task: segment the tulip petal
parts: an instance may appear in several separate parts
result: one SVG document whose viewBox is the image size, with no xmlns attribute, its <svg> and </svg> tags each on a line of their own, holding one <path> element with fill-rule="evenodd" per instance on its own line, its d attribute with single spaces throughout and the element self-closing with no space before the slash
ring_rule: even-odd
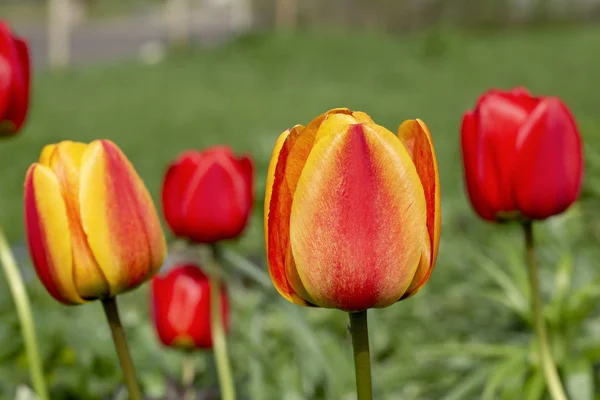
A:
<svg viewBox="0 0 600 400">
<path fill-rule="evenodd" d="M 268 171 L 265 199 L 265 238 L 270 276 L 278 292 L 289 301 L 301 305 L 309 305 L 303 296 L 307 296 L 297 277 L 294 260 L 291 254 L 291 249 L 289 240 L 290 228 L 290 215 L 292 196 L 285 174 L 294 175 L 300 175 L 304 162 L 300 161 L 302 166 L 298 167 L 296 162 L 290 159 L 290 152 L 296 139 L 300 137 L 304 127 L 296 126 L 290 130 L 283 132 L 277 140 L 271 159 Z M 292 182 L 294 189 L 296 182 Z"/>
<path fill-rule="evenodd" d="M 245 226 L 249 215 L 247 212 L 249 195 L 246 181 L 232 158 L 222 153 L 215 153 L 203 158 L 199 163 L 189 183 L 181 206 L 186 220 L 186 235 L 196 241 L 208 243 L 231 238 L 238 236 Z"/>
<path fill-rule="evenodd" d="M 0 23 L 0 134 L 5 135 L 15 134 L 22 125 L 27 114 L 29 95 L 29 77 L 30 71 L 29 58 L 27 46 L 25 42 L 12 34 L 10 29 L 6 23 Z"/>
<path fill-rule="evenodd" d="M 4 120 L 11 100 L 10 91 L 11 88 L 10 83 L 12 79 L 12 73 L 10 65 L 7 60 L 0 55 L 0 122 L 1 124 Z M 0 54 L 1 54 L 2 49 L 0 46 Z M 0 41 L 2 40 L 0 37 Z"/>
<path fill-rule="evenodd" d="M 316 143 L 324 137 L 331 135 L 336 135 L 347 129 L 349 125 L 357 124 L 358 122 L 354 116 L 345 114 L 329 114 L 323 121 L 319 127 L 314 141 Z"/>
<path fill-rule="evenodd" d="M 202 157 L 202 153 L 194 151 L 189 151 L 181 154 L 175 162 L 169 166 L 164 179 L 162 191 L 162 205 L 164 216 L 174 234 L 178 236 L 187 236 L 187 225 L 182 205 L 188 188 L 188 185 L 196 171 L 199 162 Z"/>
<path fill-rule="evenodd" d="M 89 245 L 110 286 L 110 294 L 114 295 L 137 286 L 153 275 L 162 266 L 166 253 L 166 244 L 155 208 L 147 189 L 129 161 L 113 142 L 101 140 L 89 144 L 82 158 L 80 192 L 80 204 L 83 229 L 87 235 Z"/>
<path fill-rule="evenodd" d="M 17 130 L 22 126 L 27 116 L 29 99 L 30 73 L 30 66 L 29 55 L 27 45 L 22 39 L 14 37 L 13 41 L 15 52 L 14 68 L 17 69 L 16 77 L 13 88 L 14 101 L 12 108 L 12 118 Z"/>
<path fill-rule="evenodd" d="M 33 164 L 28 170 L 25 183 L 25 222 L 28 245 L 34 266 L 40 279 L 50 294 L 59 301 L 66 304 L 77 304 L 85 302 L 77 293 L 73 279 L 73 262 L 71 242 L 67 212 L 61 193 L 58 181 L 50 169 L 40 164 Z"/>
<path fill-rule="evenodd" d="M 430 276 L 437 258 L 441 226 L 441 207 L 439 174 L 437 161 L 430 133 L 424 121 L 417 119 L 405 121 L 398 129 L 398 136 L 406 148 L 414 163 L 424 191 L 427 211 L 427 228 L 429 240 L 423 253 L 413 281 L 404 296 L 405 298 L 413 295 L 426 283 Z"/>
<path fill-rule="evenodd" d="M 238 160 L 238 168 L 241 172 L 240 176 L 244 177 L 244 181 L 246 186 L 245 192 L 247 197 L 246 202 L 247 207 L 245 215 L 249 215 L 250 214 L 254 204 L 254 166 L 251 158 L 247 156 L 243 156 L 242 158 Z"/>
<path fill-rule="evenodd" d="M 565 105 L 557 98 L 547 98 L 542 101 L 534 111 L 525 125 L 521 128 L 517 140 L 518 158 L 514 175 L 515 185 L 515 191 L 519 208 L 524 216 L 533 219 L 542 219 L 560 213 L 569 207 L 578 198 L 582 182 L 583 166 L 582 143 L 573 117 Z"/>
<path fill-rule="evenodd" d="M 356 120 L 359 123 L 374 123 L 374 122 L 369 115 L 363 112 L 357 111 L 356 111 L 352 113 L 352 115 Z"/>
<path fill-rule="evenodd" d="M 324 136 L 312 149 L 297 186 L 292 203 L 290 233 L 292 252 L 300 278 L 316 305 L 350 311 L 357 311 L 375 307 L 385 307 L 400 299 L 410 284 L 421 256 L 422 244 L 426 239 L 426 208 L 424 194 L 416 169 L 409 155 L 400 142 L 392 133 L 374 124 L 355 124 L 341 134 Z"/>
<path fill-rule="evenodd" d="M 487 198 L 487 202 L 496 212 L 501 211 L 510 212 L 517 208 L 514 190 L 506 190 L 513 187 L 513 176 L 515 172 L 517 155 L 515 144 L 519 130 L 539 102 L 538 99 L 526 96 L 518 90 L 514 93 L 495 93 L 484 97 L 476 111 L 479 136 L 479 146 L 478 150 L 480 179 L 484 185 L 483 195 Z"/>
<path fill-rule="evenodd" d="M 73 279 L 79 295 L 86 299 L 93 299 L 105 297 L 109 292 L 109 286 L 89 247 L 86 236 L 81 223 L 79 197 L 80 177 L 79 173 L 82 155 L 87 147 L 87 144 L 69 141 L 64 141 L 54 147 L 49 160 L 49 165 L 57 178 L 66 209 L 70 232 L 73 257 Z"/>
<path fill-rule="evenodd" d="M 480 171 L 479 150 L 479 140 L 476 116 L 472 111 L 468 111 L 464 116 L 461 129 L 461 144 L 463 156 L 465 180 L 469 197 L 475 211 L 484 219 L 490 221 L 495 221 L 495 211 L 488 205 L 483 191 L 485 187 Z"/>
<path fill-rule="evenodd" d="M 11 32 L 7 24 L 0 21 L 0 135 L 3 130 L 3 123 L 7 125 L 9 121 L 5 121 L 9 107 L 12 101 L 12 84 L 16 71 L 14 71 L 11 57 L 14 57 L 13 41 Z"/>
</svg>

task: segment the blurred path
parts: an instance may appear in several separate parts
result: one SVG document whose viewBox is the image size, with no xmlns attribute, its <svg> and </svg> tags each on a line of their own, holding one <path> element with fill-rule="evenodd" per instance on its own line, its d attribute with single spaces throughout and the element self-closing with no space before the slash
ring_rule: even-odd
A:
<svg viewBox="0 0 600 400">
<path fill-rule="evenodd" d="M 163 16 L 159 9 L 152 12 L 134 16 L 120 17 L 104 20 L 92 20 L 84 21 L 74 28 L 71 47 L 72 51 L 72 64 L 77 65 L 135 57 L 140 54 L 142 47 L 151 43 L 155 46 L 166 43 L 167 33 Z M 224 41 L 243 28 L 243 23 L 231 18 L 231 14 L 228 9 L 219 8 L 200 12 L 195 12 L 191 15 L 190 23 L 193 41 L 205 45 L 215 45 Z M 47 63 L 47 38 L 45 23 L 23 23 L 15 22 L 14 27 L 18 33 L 29 41 L 33 60 L 34 68 L 38 70 L 45 67 Z"/>
</svg>

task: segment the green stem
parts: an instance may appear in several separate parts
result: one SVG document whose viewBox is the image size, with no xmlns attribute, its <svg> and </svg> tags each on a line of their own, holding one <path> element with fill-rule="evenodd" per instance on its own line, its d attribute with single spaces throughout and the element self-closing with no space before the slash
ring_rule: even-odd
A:
<svg viewBox="0 0 600 400">
<path fill-rule="evenodd" d="M 184 395 L 184 400 L 192 400 L 196 398 L 196 391 L 194 386 L 195 372 L 195 364 L 192 353 L 186 353 L 184 358 L 183 363 L 182 384 L 185 392 Z"/>
<path fill-rule="evenodd" d="M 367 315 L 367 310 L 354 313 L 349 313 L 350 319 L 350 331 L 352 338 L 353 352 L 354 356 L 357 394 L 358 400 L 372 400 L 372 392 L 371 373 L 369 345 Z"/>
<path fill-rule="evenodd" d="M 103 300 L 102 304 L 111 330 L 112 336 L 123 374 L 125 383 L 129 393 L 130 400 L 142 400 L 142 395 L 138 383 L 134 366 L 131 357 L 127 342 L 121 322 L 115 297 Z"/>
<path fill-rule="evenodd" d="M 553 400 L 568 400 L 563 388 L 549 345 L 542 304 L 535 255 L 535 248 L 532 222 L 528 221 L 523 224 L 525 238 L 525 242 L 530 274 L 529 274 L 531 290 L 532 306 L 535 328 L 538 344 L 539 357 L 550 394 Z"/>
<path fill-rule="evenodd" d="M 222 253 L 217 244 L 213 244 L 212 248 L 214 261 L 213 266 L 210 271 L 210 300 L 211 332 L 213 347 L 218 373 L 221 392 L 221 398 L 224 400 L 235 400 L 236 396 L 227 349 L 227 345 L 224 328 L 224 322 L 222 316 L 220 270 L 220 262 L 222 258 Z"/>
<path fill-rule="evenodd" d="M 3 268 L 16 308 L 17 313 L 21 327 L 29 364 L 29 370 L 33 386 L 40 400 L 48 400 L 49 398 L 47 387 L 44 379 L 42 363 L 38 348 L 33 317 L 29 300 L 24 284 L 14 257 L 2 230 L 0 228 L 0 258 L 2 262 Z"/>
</svg>

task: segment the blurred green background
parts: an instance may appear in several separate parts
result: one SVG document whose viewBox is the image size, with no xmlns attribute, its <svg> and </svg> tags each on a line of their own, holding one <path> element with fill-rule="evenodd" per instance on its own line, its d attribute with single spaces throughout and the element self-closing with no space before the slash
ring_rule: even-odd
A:
<svg viewBox="0 0 600 400">
<path fill-rule="evenodd" d="M 22 189 L 25 172 L 45 144 L 67 139 L 87 142 L 99 138 L 113 139 L 128 155 L 158 203 L 165 165 L 183 150 L 224 143 L 256 159 L 255 211 L 246 233 L 239 241 L 228 243 L 230 265 L 226 265 L 232 301 L 232 329 L 229 345 L 238 390 L 242 399 L 354 399 L 354 377 L 346 315 L 341 311 L 295 307 L 277 296 L 267 279 L 262 227 L 265 174 L 274 141 L 283 130 L 297 123 L 304 124 L 328 109 L 341 106 L 367 112 L 378 123 L 394 131 L 403 120 L 419 117 L 428 124 L 433 136 L 441 173 L 443 224 L 439 260 L 429 283 L 417 296 L 388 308 L 369 312 L 375 397 L 388 400 L 542 399 L 546 396 L 534 349 L 521 231 L 518 226 L 485 224 L 472 213 L 463 187 L 459 135 L 462 115 L 485 89 L 527 86 L 533 93 L 560 96 L 572 109 L 584 137 L 586 164 L 583 198 L 565 214 L 536 225 L 541 277 L 554 351 L 572 400 L 600 399 L 600 272 L 600 212 L 600 105 L 600 28 L 593 22 L 594 10 L 556 12 L 543 2 L 525 18 L 513 18 L 505 1 L 468 2 L 430 1 L 420 23 L 407 17 L 399 3 L 384 1 L 352 2 L 354 12 L 341 13 L 343 2 L 318 9 L 316 1 L 303 3 L 296 28 L 275 32 L 272 26 L 272 3 L 256 1 L 255 29 L 233 36 L 219 46 L 194 45 L 186 50 L 168 51 L 150 64 L 134 54 L 101 62 L 82 62 L 67 71 L 55 72 L 36 66 L 29 122 L 20 136 L 4 141 L 0 147 L 0 219 L 20 261 L 34 308 L 39 339 L 53 399 L 120 399 L 120 371 L 100 303 L 67 308 L 53 301 L 35 277 L 24 244 Z M 183 354 L 160 348 L 149 320 L 147 285 L 120 298 L 124 324 L 147 398 L 170 398 L 180 379 Z M 5 280 L 0 278 L 0 397 L 10 399 L 28 383 L 27 364 L 17 320 Z M 25 6 L 0 3 L 0 15 L 19 26 L 22 20 L 30 26 L 44 16 L 34 1 Z M 216 377 L 210 352 L 196 353 L 198 389 L 216 389 Z M 99 16 L 130 13 L 129 5 Z M 240 270 L 240 265 L 251 269 L 252 277 Z M 235 253 L 256 264 L 249 267 Z"/>
</svg>

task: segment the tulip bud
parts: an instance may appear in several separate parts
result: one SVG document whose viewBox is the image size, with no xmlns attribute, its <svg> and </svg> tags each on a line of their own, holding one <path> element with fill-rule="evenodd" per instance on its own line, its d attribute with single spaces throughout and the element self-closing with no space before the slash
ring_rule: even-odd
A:
<svg viewBox="0 0 600 400">
<path fill-rule="evenodd" d="M 28 245 L 37 274 L 48 291 L 57 300 L 66 304 L 77 304 L 96 299 L 111 297 L 134 288 L 153 276 L 161 266 L 166 255 L 166 243 L 152 199 L 142 181 L 127 158 L 115 144 L 106 140 L 98 140 L 88 144 L 67 141 L 44 147 L 38 163 L 34 163 L 28 170 L 25 183 L 25 220 Z"/>
<path fill-rule="evenodd" d="M 210 318 L 210 286 L 209 279 L 198 266 L 186 264 L 173 267 L 164 276 L 158 275 L 152 280 L 151 305 L 155 329 L 161 342 L 166 346 L 184 349 L 200 348 L 205 349 L 212 347 L 212 342 Z M 229 307 L 226 289 L 222 285 L 221 290 L 221 307 L 225 332 L 229 329 Z"/>
<path fill-rule="evenodd" d="M 516 218 L 527 219 L 543 219 L 563 212 L 578 198 L 581 188 L 583 168 L 582 143 L 574 118 L 565 104 L 557 97 L 532 97 L 523 87 L 507 92 L 492 90 L 481 96 L 474 110 L 466 112 L 462 125 L 462 148 L 465 176 L 469 196 L 474 209 L 483 218 L 490 221 L 498 221 Z"/>
<path fill-rule="evenodd" d="M 334 109 L 318 117 L 305 127 L 298 125 L 282 134 L 276 142 L 268 172 L 265 202 L 265 237 L 270 274 L 276 288 L 283 297 L 297 304 L 336 308 L 346 311 L 359 311 L 375 307 L 385 307 L 416 293 L 428 280 L 437 257 L 441 222 L 439 180 L 437 163 L 430 135 L 425 124 L 419 120 L 405 121 L 399 128 L 397 136 L 373 122 L 367 114 L 346 109 Z"/>
<path fill-rule="evenodd" d="M 8 25 L 0 20 L 0 137 L 13 135 L 17 133 L 25 121 L 28 109 L 29 98 L 30 68 L 28 49 L 26 42 L 20 38 L 12 34 Z"/>
<path fill-rule="evenodd" d="M 253 197 L 253 167 L 251 159 L 246 156 L 237 159 L 227 146 L 208 148 L 203 151 L 188 151 L 181 154 L 175 162 L 169 166 L 163 184 L 162 203 L 165 219 L 175 235 L 202 243 L 211 243 L 236 237 L 240 235 L 245 227 L 252 209 Z"/>
</svg>

